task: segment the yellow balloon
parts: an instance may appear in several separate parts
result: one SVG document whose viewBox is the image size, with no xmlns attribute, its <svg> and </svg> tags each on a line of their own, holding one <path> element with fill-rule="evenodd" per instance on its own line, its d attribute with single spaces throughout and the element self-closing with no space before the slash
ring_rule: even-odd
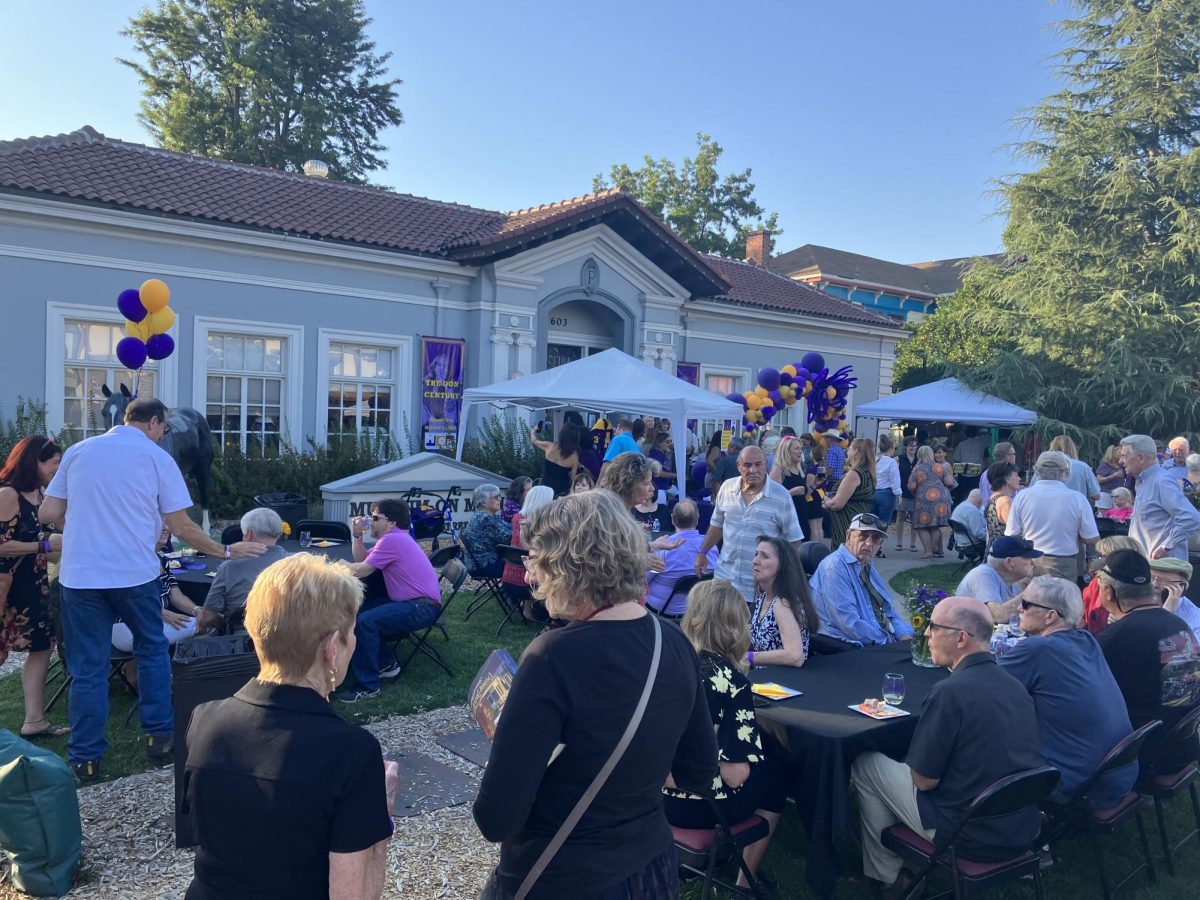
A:
<svg viewBox="0 0 1200 900">
<path fill-rule="evenodd" d="M 150 336 L 148 317 L 137 323 L 127 320 L 125 323 L 125 331 L 128 336 L 135 337 L 145 342 Z"/>
<path fill-rule="evenodd" d="M 762 404 L 762 399 L 756 394 L 751 393 L 746 396 L 746 402 L 748 410 L 752 412 L 758 410 Z"/>
<path fill-rule="evenodd" d="M 806 397 L 810 395 L 812 388 L 812 383 L 806 383 L 801 394 Z"/>
<path fill-rule="evenodd" d="M 797 370 L 793 364 L 787 364 L 780 369 L 781 372 L 788 374 L 794 377 L 797 375 Z"/>
<path fill-rule="evenodd" d="M 774 401 L 768 397 L 768 398 L 761 400 L 761 409 L 774 408 Z"/>
<path fill-rule="evenodd" d="M 167 306 L 170 298 L 170 291 L 166 284 L 158 279 L 148 279 L 139 287 L 139 299 L 148 312 L 155 313 Z"/>
<path fill-rule="evenodd" d="M 836 388 L 830 386 L 826 388 L 825 394 L 827 399 L 832 400 L 836 398 L 837 393 Z"/>
<path fill-rule="evenodd" d="M 769 395 L 769 391 L 764 387 L 760 385 L 754 389 L 754 393 L 762 399 L 766 399 Z"/>
<path fill-rule="evenodd" d="M 796 398 L 794 393 L 790 396 L 785 398 L 785 402 L 788 407 L 792 406 L 796 402 Z"/>
<path fill-rule="evenodd" d="M 142 324 L 148 324 L 150 334 L 155 335 L 165 333 L 170 330 L 175 321 L 176 317 L 174 311 L 169 307 L 165 306 L 155 312 L 152 312 L 144 319 Z"/>
<path fill-rule="evenodd" d="M 838 427 L 841 432 L 844 433 L 848 431 L 849 427 L 847 423 L 841 423 Z"/>
</svg>

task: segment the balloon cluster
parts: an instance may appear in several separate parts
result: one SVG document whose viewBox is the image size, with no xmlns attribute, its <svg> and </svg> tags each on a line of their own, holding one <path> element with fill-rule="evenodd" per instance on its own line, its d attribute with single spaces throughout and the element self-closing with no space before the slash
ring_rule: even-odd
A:
<svg viewBox="0 0 1200 900">
<path fill-rule="evenodd" d="M 749 392 L 728 394 L 726 398 L 741 405 L 744 410 L 743 431 L 749 437 L 758 426 L 768 423 L 780 409 L 792 406 L 798 399 L 805 398 L 808 402 L 808 421 L 814 423 L 818 432 L 834 430 L 844 433 L 849 430 L 845 412 L 849 391 L 856 386 L 857 380 L 851 375 L 852 367 L 846 366 L 831 374 L 821 354 L 811 351 L 798 362 L 786 365 L 778 369 L 768 367 L 760 370 L 757 377 L 758 386 Z"/>
<path fill-rule="evenodd" d="M 118 297 L 117 308 L 126 319 L 125 330 L 128 336 L 117 343 L 116 355 L 121 364 L 131 370 L 139 370 L 148 360 L 161 360 L 169 357 L 176 347 L 173 338 L 167 333 L 175 321 L 175 312 L 168 306 L 170 294 L 167 284 L 157 279 L 149 279 L 142 283 L 139 289 L 124 289 Z"/>
</svg>

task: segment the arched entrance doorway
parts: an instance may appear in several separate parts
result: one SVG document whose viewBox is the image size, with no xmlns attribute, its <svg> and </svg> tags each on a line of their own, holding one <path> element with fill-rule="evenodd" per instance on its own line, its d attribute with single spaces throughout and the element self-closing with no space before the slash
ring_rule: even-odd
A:
<svg viewBox="0 0 1200 900">
<path fill-rule="evenodd" d="M 632 317 L 616 300 L 596 292 L 589 296 L 577 291 L 573 291 L 563 296 L 547 298 L 541 313 L 539 346 L 544 347 L 544 368 L 553 368 L 614 347 L 628 352 L 633 326 Z"/>
</svg>

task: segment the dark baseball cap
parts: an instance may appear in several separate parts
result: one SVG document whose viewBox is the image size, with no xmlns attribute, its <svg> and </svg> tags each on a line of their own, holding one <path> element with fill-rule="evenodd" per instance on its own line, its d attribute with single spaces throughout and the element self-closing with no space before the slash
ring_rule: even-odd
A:
<svg viewBox="0 0 1200 900">
<path fill-rule="evenodd" d="M 999 559 L 1010 558 L 1025 558 L 1032 559 L 1042 557 L 1044 552 L 1036 550 L 1031 542 L 1022 538 L 1013 536 L 999 536 L 993 543 L 989 552 L 989 556 Z"/>
<path fill-rule="evenodd" d="M 1145 585 L 1151 581 L 1151 569 L 1148 561 L 1140 552 L 1130 549 L 1119 549 L 1107 555 L 1104 559 L 1104 564 L 1100 570 L 1116 580 L 1126 584 L 1137 585 Z"/>
</svg>

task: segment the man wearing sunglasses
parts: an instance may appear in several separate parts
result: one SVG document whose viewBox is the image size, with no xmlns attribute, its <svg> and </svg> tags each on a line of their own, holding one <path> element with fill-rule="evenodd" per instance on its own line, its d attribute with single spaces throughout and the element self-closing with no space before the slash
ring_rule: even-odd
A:
<svg viewBox="0 0 1200 900">
<path fill-rule="evenodd" d="M 1065 802 L 1081 785 L 1115 744 L 1133 731 L 1125 702 L 1097 640 L 1080 625 L 1083 613 L 1082 595 L 1075 583 L 1055 576 L 1034 577 L 1022 594 L 1020 628 L 1028 636 L 1000 658 L 999 665 L 1021 683 L 1033 699 L 1036 709 L 1040 750 L 1046 763 L 1059 769 L 1062 777 L 1050 800 Z M 1114 807 L 1133 785 L 1139 772 L 1136 763 L 1107 774 L 1092 790 L 1089 800 L 1095 808 Z"/>
<path fill-rule="evenodd" d="M 810 580 L 810 590 L 819 615 L 821 633 L 856 645 L 879 644 L 911 639 L 912 630 L 905 617 L 897 612 L 887 585 L 872 563 L 886 538 L 887 523 L 874 514 L 864 513 L 854 517 L 849 525 L 845 543 L 823 560 Z"/>
<path fill-rule="evenodd" d="M 1043 765 L 1038 749 L 1035 705 L 1021 684 L 998 668 L 988 648 L 994 625 L 984 603 L 973 598 L 949 597 L 936 604 L 927 627 L 933 662 L 950 668 L 952 675 L 936 684 L 928 694 L 904 763 L 877 752 L 862 753 L 853 763 L 851 777 L 859 798 L 864 873 L 877 881 L 900 888 L 901 858 L 881 845 L 881 832 L 899 821 L 933 841 L 940 830 L 954 827 L 975 797 L 998 779 Z M 996 861 L 1016 856 L 1036 838 L 1040 827 L 1040 812 L 1032 804 L 1010 815 L 976 820 L 962 829 L 956 843 L 964 858 Z"/>
</svg>

